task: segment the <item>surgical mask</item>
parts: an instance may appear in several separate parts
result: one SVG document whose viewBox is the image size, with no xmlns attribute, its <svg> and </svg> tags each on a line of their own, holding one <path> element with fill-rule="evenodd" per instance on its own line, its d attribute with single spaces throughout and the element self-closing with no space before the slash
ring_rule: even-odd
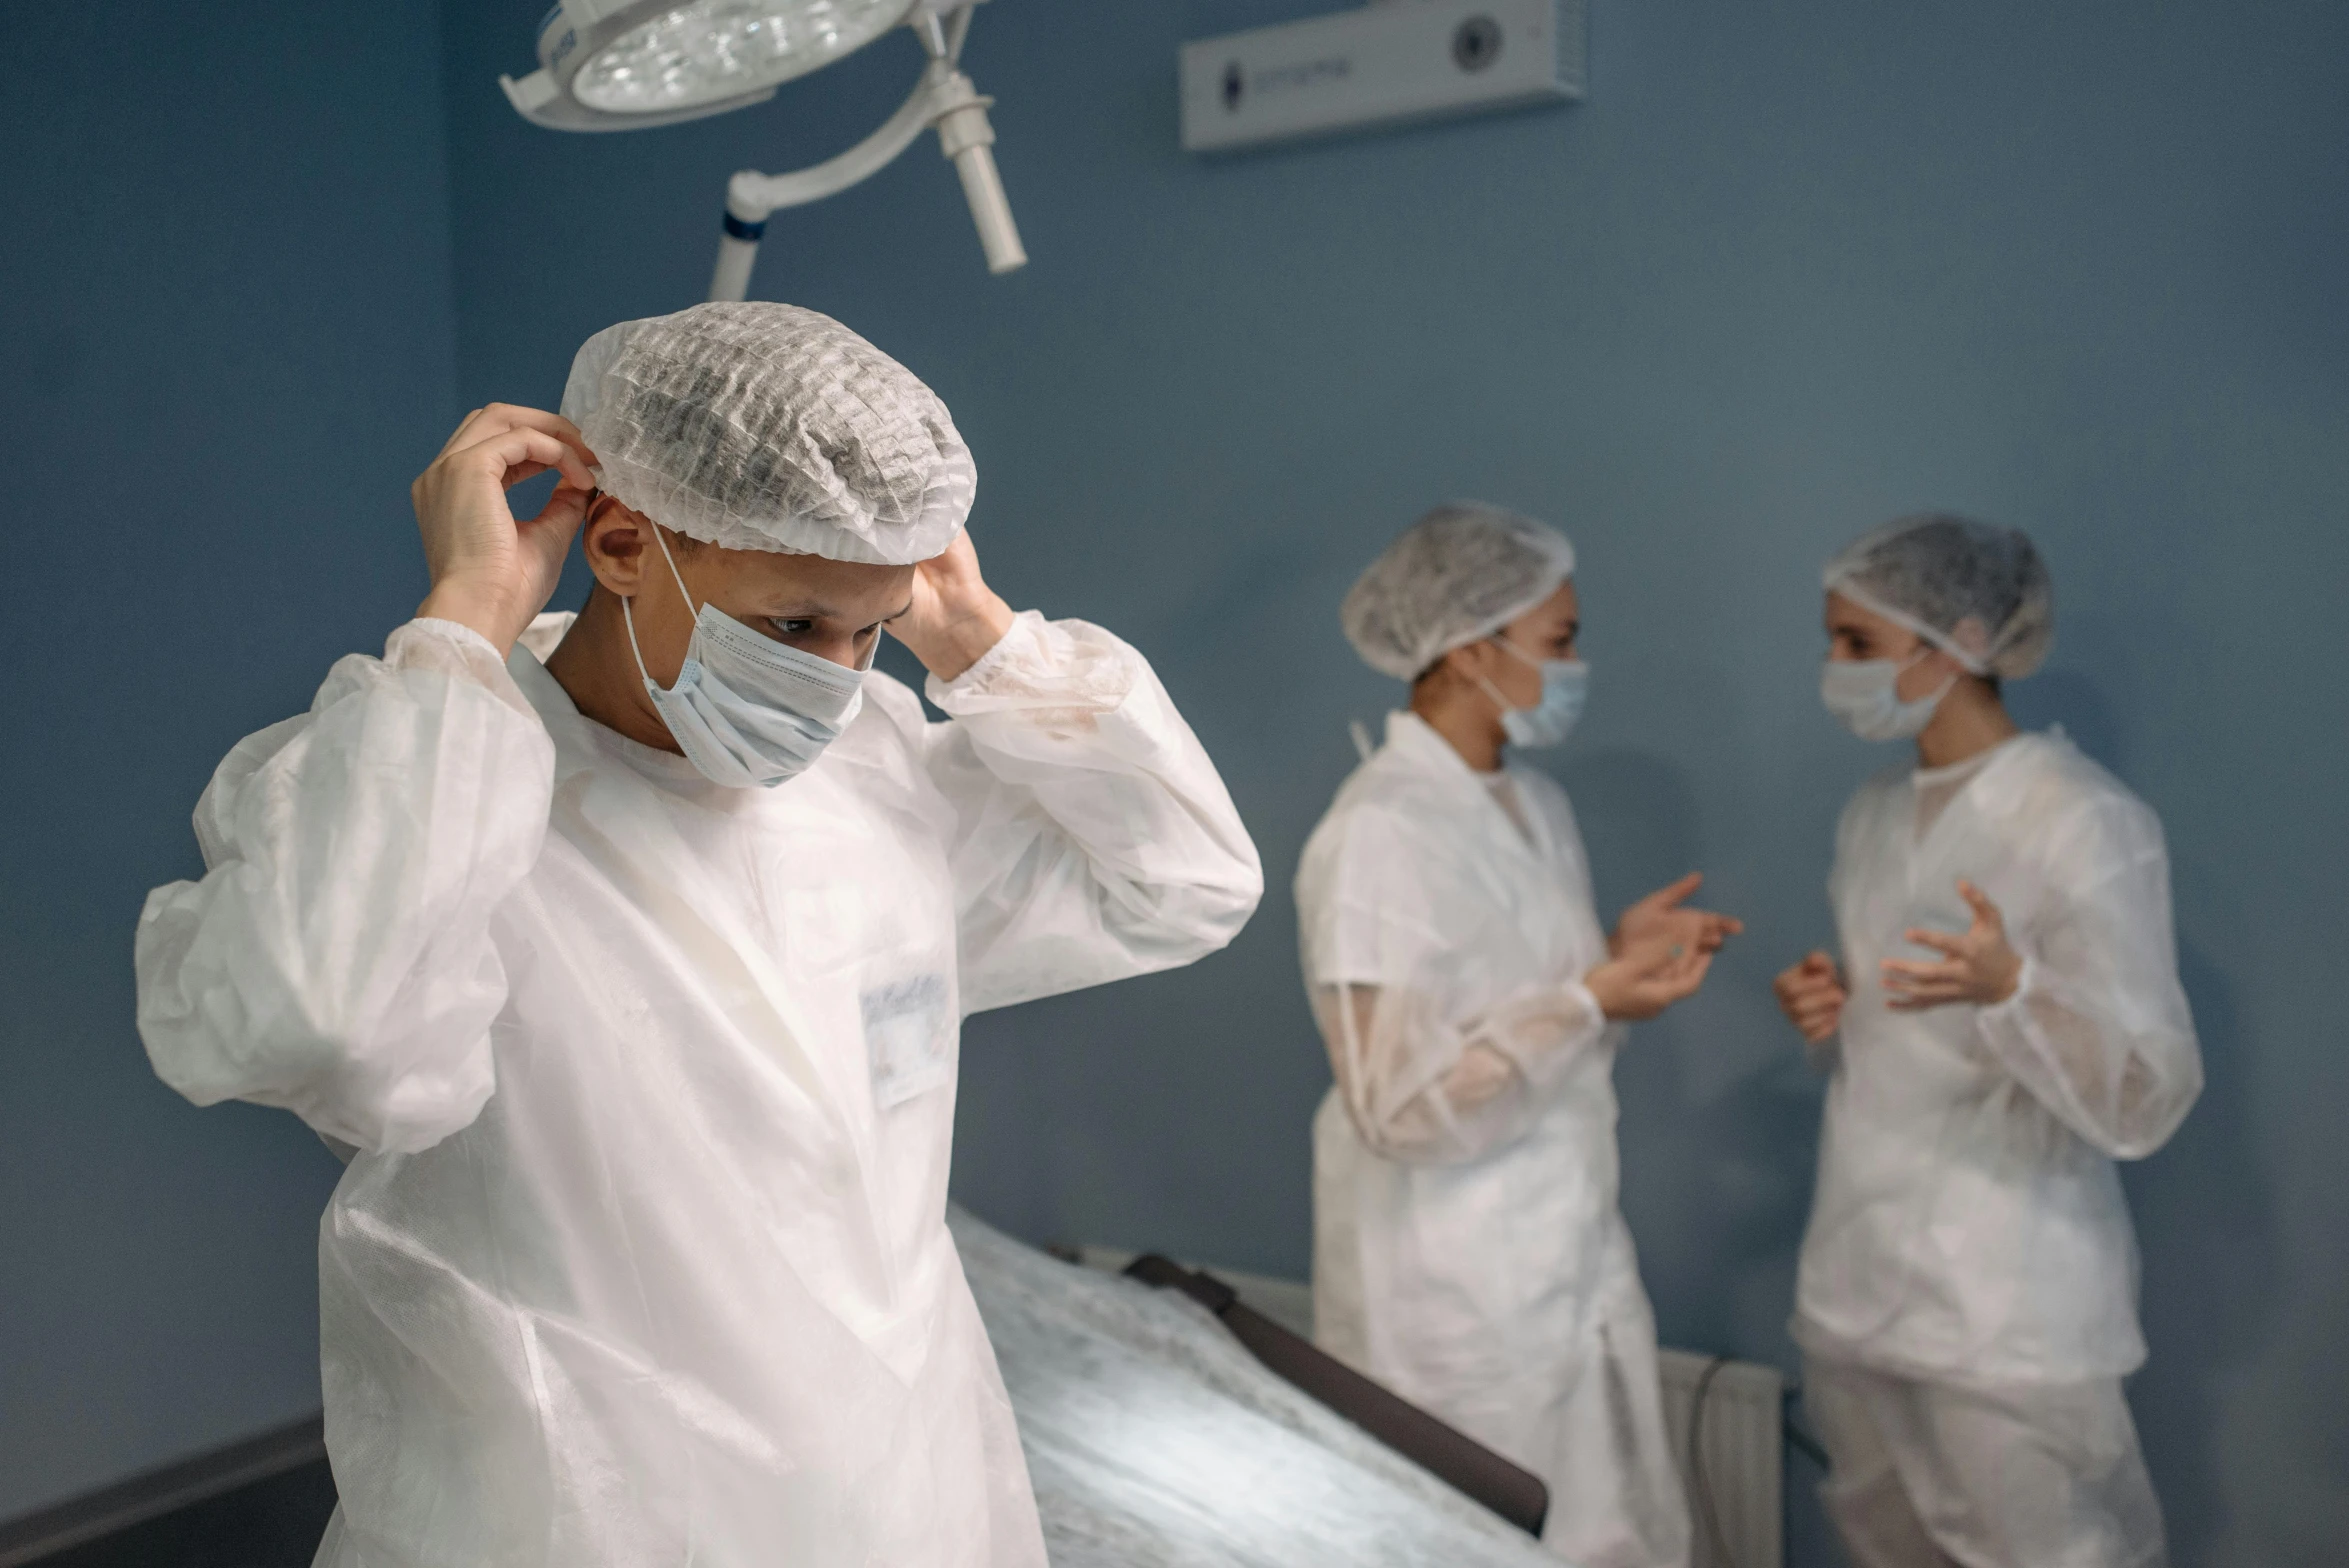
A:
<svg viewBox="0 0 2349 1568">
<path fill-rule="evenodd" d="M 1587 664 L 1579 660 L 1541 660 L 1528 656 L 1505 637 L 1494 637 L 1494 643 L 1541 673 L 1541 693 L 1532 707 L 1514 708 L 1488 679 L 1480 683 L 1501 710 L 1500 717 L 1508 743 L 1521 748 L 1539 748 L 1557 745 L 1567 738 L 1581 716 L 1587 700 L 1589 673 Z"/>
<path fill-rule="evenodd" d="M 1955 676 L 1927 697 L 1906 703 L 1897 696 L 1898 678 L 1929 650 L 1923 650 L 1908 660 L 1829 661 L 1822 667 L 1821 698 L 1828 711 L 1858 737 L 1872 742 L 1914 738 L 1928 725 L 1939 703 L 1956 684 Z"/>
<path fill-rule="evenodd" d="M 694 767 L 713 783 L 731 787 L 772 787 L 808 769 L 860 711 L 865 668 L 848 668 L 762 636 L 705 602 L 698 610 L 688 654 L 673 687 L 663 690 L 649 675 L 636 642 L 630 600 L 623 599 L 624 618 L 646 690 L 669 731 Z M 654 534 L 689 610 L 694 603 L 657 527 Z"/>
</svg>

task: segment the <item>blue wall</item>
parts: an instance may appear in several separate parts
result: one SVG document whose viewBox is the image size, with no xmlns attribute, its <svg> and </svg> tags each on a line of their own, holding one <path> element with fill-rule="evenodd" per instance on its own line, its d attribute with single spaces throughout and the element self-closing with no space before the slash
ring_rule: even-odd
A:
<svg viewBox="0 0 2349 1568">
<path fill-rule="evenodd" d="M 1234 950 L 1189 971 L 974 1021 L 966 1044 L 958 1191 L 1023 1235 L 1148 1245 L 1298 1272 L 1309 1248 L 1306 1123 L 1327 1076 L 1298 992 L 1287 886 L 1301 841 L 1351 760 L 1344 724 L 1395 699 L 1336 635 L 1335 603 L 1365 559 L 1431 500 L 1472 493 L 1554 518 L 1577 537 L 1597 690 L 1587 726 L 1554 763 L 1578 802 L 1609 907 L 1696 864 L 1753 927 L 1697 1004 L 1637 1035 L 1622 1064 L 1626 1201 L 1667 1338 L 1780 1361 L 1819 1098 L 1767 996 L 1768 975 L 1828 932 L 1821 882 L 1833 814 L 1878 754 L 1841 736 L 1815 704 L 1817 563 L 1850 533 L 1916 504 L 1951 506 L 2032 529 L 2056 570 L 2063 636 L 2051 670 L 2015 693 L 2028 718 L 2061 721 L 2162 811 L 2173 839 L 2185 973 L 2204 1029 L 2211 1088 L 2171 1149 L 2128 1173 L 2143 1237 L 2153 1363 L 2133 1392 L 2184 1564 L 2337 1564 L 2349 1550 L 2349 1144 L 2335 1129 L 2349 1084 L 2336 982 L 2349 700 L 2338 603 L 2349 580 L 2348 13 L 2320 4 L 1895 7 L 1596 0 L 1588 104 L 1212 164 L 1176 151 L 1171 63 L 1179 39 L 1325 8 L 1336 0 L 1003 1 L 982 11 L 969 53 L 1034 265 L 986 278 L 951 173 L 925 144 L 861 190 L 774 222 L 754 289 L 835 313 L 916 367 L 953 405 L 984 474 L 975 528 L 990 574 L 1013 600 L 1109 623 L 1148 651 L 1217 757 L 1264 850 L 1275 893 Z M 32 1352 L 0 1333 L 0 1445 L 71 1420 L 84 1435 L 25 1497 L 294 1409 L 309 1390 L 309 1229 L 327 1173 L 284 1117 L 181 1110 L 147 1080 L 129 1026 L 126 938 L 139 891 L 191 862 L 184 817 L 205 770 L 234 735 L 299 706 L 332 653 L 371 643 L 416 591 L 401 487 L 458 405 L 557 398 L 571 349 L 592 329 L 699 297 L 725 174 L 824 157 L 887 112 L 915 67 L 895 38 L 745 114 L 626 138 L 556 137 L 514 119 L 493 77 L 527 65 L 535 4 L 448 0 L 441 17 L 457 318 L 451 403 L 435 125 L 399 117 L 429 100 L 429 18 L 280 22 L 228 117 L 282 135 L 248 151 L 139 119 L 180 161 L 174 223 L 132 267 L 53 237 L 27 341 L 45 508 L 109 521 L 98 582 L 27 594 L 34 625 L 6 675 L 39 743 L 0 762 L 47 830 L 4 850 L 12 1000 L 0 1122 L 0 1226 L 29 1236 L 27 1281 L 0 1274 L 0 1327 L 33 1322 Z M 67 84 L 68 109 L 30 124 L 68 171 L 11 206 L 80 213 L 106 122 Z M 345 110 L 319 85 L 364 27 L 384 28 L 416 91 Z M 123 465 L 93 425 L 129 406 L 178 462 Z M 216 351 L 222 291 L 298 328 Z M 87 337 L 77 383 L 41 366 L 62 326 Z M 64 680 L 77 654 L 102 666 L 88 712 Z M 102 330 L 100 301 L 130 291 L 142 316 Z M 317 437 L 355 421 L 367 434 L 346 453 Z M 182 264 L 198 224 L 234 229 Z M 202 408 L 156 392 L 222 386 Z M 276 233 L 297 195 L 310 225 Z"/>
<path fill-rule="evenodd" d="M 133 1029 L 130 937 L 147 888 L 199 869 L 188 817 L 210 770 L 237 736 L 304 707 L 327 663 L 406 618 L 423 589 L 405 483 L 437 447 L 455 411 L 452 301 L 436 16 L 424 0 L 351 7 L 273 0 L 233 7 L 131 3 L 11 7 L 4 29 L 14 69 L 0 98 L 0 453 L 15 568 L 0 620 L 0 802 L 0 1518 L 316 1410 L 315 1224 L 337 1166 L 291 1117 L 242 1106 L 197 1113 L 151 1076 Z"/>
</svg>

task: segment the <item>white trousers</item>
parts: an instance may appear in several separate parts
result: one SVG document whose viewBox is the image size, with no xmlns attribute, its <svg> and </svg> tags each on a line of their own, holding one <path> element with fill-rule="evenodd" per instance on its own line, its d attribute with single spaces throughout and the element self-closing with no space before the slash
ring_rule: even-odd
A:
<svg viewBox="0 0 2349 1568">
<path fill-rule="evenodd" d="M 2162 1520 L 2118 1379 L 1986 1389 L 1914 1380 L 1811 1357 L 1806 1359 L 1804 1402 L 1831 1461 L 1820 1495 L 1857 1568 L 2160 1568 L 2166 1561 Z"/>
</svg>

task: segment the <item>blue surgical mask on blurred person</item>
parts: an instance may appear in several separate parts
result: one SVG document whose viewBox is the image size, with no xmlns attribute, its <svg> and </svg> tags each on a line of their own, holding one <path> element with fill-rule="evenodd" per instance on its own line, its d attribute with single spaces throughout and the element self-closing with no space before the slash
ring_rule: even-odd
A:
<svg viewBox="0 0 2349 1568">
<path fill-rule="evenodd" d="M 1857 737 L 1873 742 L 1914 738 L 1928 725 L 1939 703 L 1956 684 L 1955 676 L 1925 698 L 1907 702 L 1900 700 L 1897 688 L 1901 676 L 1930 650 L 1921 649 L 1910 660 L 1827 661 L 1821 676 L 1821 696 L 1824 706 Z"/>
<path fill-rule="evenodd" d="M 1489 680 L 1482 683 L 1485 691 L 1501 709 L 1501 720 L 1508 743 L 1521 748 L 1542 748 L 1562 743 L 1575 727 L 1587 702 L 1589 672 L 1587 664 L 1579 660 L 1537 659 L 1521 651 L 1504 636 L 1492 639 L 1505 651 L 1541 672 L 1541 693 L 1532 707 L 1513 708 Z"/>
<path fill-rule="evenodd" d="M 628 634 L 649 696 L 686 757 L 704 777 L 725 787 L 773 787 L 806 770 L 861 710 L 863 668 L 848 668 L 760 635 L 706 602 L 700 606 L 687 656 L 673 686 L 665 691 L 649 676 L 636 643 L 629 601 L 622 599 Z M 657 525 L 653 533 L 688 608 L 694 604 Z"/>
</svg>

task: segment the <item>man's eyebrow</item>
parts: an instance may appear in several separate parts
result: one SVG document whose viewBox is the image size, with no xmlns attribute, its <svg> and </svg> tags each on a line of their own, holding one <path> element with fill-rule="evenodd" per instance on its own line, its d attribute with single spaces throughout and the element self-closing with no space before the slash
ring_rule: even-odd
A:
<svg viewBox="0 0 2349 1568">
<path fill-rule="evenodd" d="M 824 602 L 812 600 L 793 600 L 769 605 L 760 612 L 771 619 L 806 619 L 813 620 L 845 618 L 842 613 Z M 897 620 L 911 611 L 912 602 L 910 597 L 898 611 L 882 618 L 883 623 Z"/>
</svg>

